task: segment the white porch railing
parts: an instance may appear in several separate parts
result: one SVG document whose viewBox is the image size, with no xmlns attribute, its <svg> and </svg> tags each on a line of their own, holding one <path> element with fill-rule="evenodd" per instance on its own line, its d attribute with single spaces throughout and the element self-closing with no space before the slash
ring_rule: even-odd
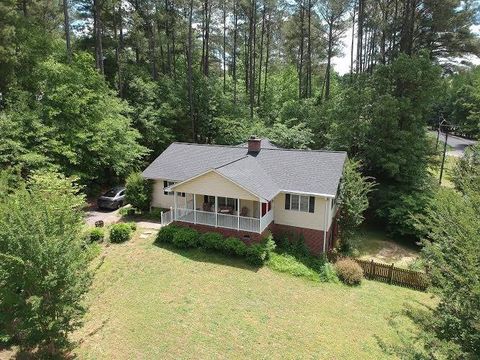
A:
<svg viewBox="0 0 480 360">
<path fill-rule="evenodd" d="M 167 225 L 174 221 L 174 213 L 172 208 L 171 210 L 164 212 L 161 213 L 161 225 Z"/>
<path fill-rule="evenodd" d="M 273 211 L 269 211 L 265 216 L 260 219 L 256 218 L 216 213 L 190 209 L 177 208 L 175 211 L 175 220 L 211 226 L 259 233 L 263 232 L 268 225 L 273 221 Z"/>
<path fill-rule="evenodd" d="M 262 233 L 274 219 L 273 212 L 274 211 L 270 210 L 260 219 L 260 233 Z"/>
</svg>

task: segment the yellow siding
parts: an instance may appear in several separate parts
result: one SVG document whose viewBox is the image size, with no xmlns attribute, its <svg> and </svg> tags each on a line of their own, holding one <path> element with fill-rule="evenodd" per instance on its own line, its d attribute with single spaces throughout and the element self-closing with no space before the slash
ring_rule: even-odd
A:
<svg viewBox="0 0 480 360">
<path fill-rule="evenodd" d="M 274 200 L 275 204 L 274 211 L 274 223 L 279 224 L 300 227 L 319 230 L 324 230 L 325 216 L 325 207 L 328 202 L 325 198 L 315 196 L 315 212 L 313 213 L 290 210 L 285 210 L 285 193 L 279 193 Z"/>
<path fill-rule="evenodd" d="M 258 198 L 253 195 L 222 176 L 214 172 L 209 172 L 183 184 L 174 189 L 178 192 L 182 192 L 218 196 L 251 200 L 258 200 Z"/>
<path fill-rule="evenodd" d="M 152 199 L 152 206 L 154 207 L 169 208 L 174 206 L 174 196 L 172 195 L 164 195 L 164 181 L 163 179 L 159 179 L 154 181 Z"/>
</svg>

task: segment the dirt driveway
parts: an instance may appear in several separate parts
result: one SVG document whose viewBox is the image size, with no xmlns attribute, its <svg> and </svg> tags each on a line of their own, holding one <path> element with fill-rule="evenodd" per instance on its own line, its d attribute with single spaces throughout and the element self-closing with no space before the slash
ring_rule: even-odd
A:
<svg viewBox="0 0 480 360">
<path fill-rule="evenodd" d="M 95 206 L 90 206 L 86 211 L 86 223 L 90 226 L 94 226 L 96 221 L 103 221 L 105 225 L 108 225 L 124 221 L 118 210 L 107 210 L 99 209 Z M 139 228 L 149 229 L 153 229 L 157 230 L 161 228 L 161 223 L 157 222 L 145 220 L 141 220 L 135 221 Z"/>
<path fill-rule="evenodd" d="M 119 214 L 119 210 L 108 210 L 98 209 L 94 207 L 90 207 L 86 212 L 86 221 L 89 226 L 94 226 L 96 221 L 103 221 L 105 225 L 113 224 L 117 222 L 121 219 L 121 215 Z"/>
</svg>

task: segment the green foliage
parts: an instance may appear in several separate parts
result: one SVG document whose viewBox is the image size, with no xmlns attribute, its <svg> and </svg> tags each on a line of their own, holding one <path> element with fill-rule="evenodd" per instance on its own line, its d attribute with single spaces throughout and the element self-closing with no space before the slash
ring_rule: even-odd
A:
<svg viewBox="0 0 480 360">
<path fill-rule="evenodd" d="M 205 249 L 222 250 L 223 248 L 223 243 L 224 239 L 222 235 L 218 233 L 212 232 L 206 232 L 208 233 L 201 234 L 200 237 L 200 242 L 201 246 Z"/>
<path fill-rule="evenodd" d="M 151 180 L 144 178 L 141 173 L 136 172 L 129 175 L 126 180 L 126 189 L 125 196 L 126 202 L 130 204 L 134 207 L 141 210 L 146 210 L 150 207 L 153 188 L 153 184 Z"/>
<path fill-rule="evenodd" d="M 343 253 L 350 253 L 352 247 L 351 242 L 355 234 L 355 231 L 364 219 L 364 212 L 368 209 L 369 203 L 368 196 L 375 184 L 371 179 L 362 175 L 360 171 L 361 162 L 349 159 L 346 163 L 340 188 L 338 203 L 339 210 L 338 217 L 340 240 L 341 238 L 340 248 Z"/>
<path fill-rule="evenodd" d="M 105 234 L 105 230 L 102 228 L 96 227 L 89 230 L 89 240 L 91 243 L 96 242 L 101 242 L 104 240 Z"/>
<path fill-rule="evenodd" d="M 126 223 L 119 223 L 117 224 L 113 224 L 110 228 L 110 237 L 109 235 L 110 242 L 115 243 L 120 243 L 128 241 L 131 237 L 134 230 L 132 230 L 132 226 L 130 224 Z"/>
<path fill-rule="evenodd" d="M 297 259 L 296 257 L 290 254 L 286 253 L 279 253 L 273 252 L 267 264 L 273 270 L 280 272 L 287 273 L 293 276 L 298 277 L 302 277 L 315 282 L 320 282 L 320 276 L 318 272 L 310 268 Z"/>
<path fill-rule="evenodd" d="M 80 189 L 72 184 L 72 180 L 53 173 L 35 173 L 28 182 L 13 189 L 4 188 L 5 182 L 0 181 L 1 186 L 0 193 L 9 194 L 0 198 L 0 337 L 10 340 L 22 349 L 38 348 L 52 356 L 65 348 L 68 343 L 68 335 L 80 326 L 82 317 L 86 311 L 84 298 L 91 281 L 89 266 L 90 255 L 85 249 L 83 233 L 83 197 L 78 195 Z"/>
<path fill-rule="evenodd" d="M 174 235 L 179 229 L 179 227 L 172 224 L 171 224 L 167 226 L 163 226 L 158 233 L 155 242 L 160 243 L 172 243 Z"/>
<path fill-rule="evenodd" d="M 363 271 L 359 264 L 358 264 L 353 260 L 348 258 L 344 258 L 337 261 L 334 266 L 336 273 L 341 281 L 348 285 L 360 285 L 363 278 Z"/>
<path fill-rule="evenodd" d="M 180 248 L 190 248 L 198 246 L 199 234 L 198 232 L 192 229 L 180 227 L 173 235 L 172 244 Z"/>
<path fill-rule="evenodd" d="M 439 300 L 439 304 L 433 311 L 433 316 L 428 317 L 428 321 L 419 323 L 423 331 L 430 334 L 430 341 L 424 346 L 441 352 L 441 348 L 450 343 L 456 344 L 462 352 L 461 358 L 473 358 L 480 353 L 480 334 L 478 330 L 480 319 L 480 269 L 480 224 L 478 220 L 480 213 L 480 194 L 475 191 L 471 192 L 467 190 L 463 195 L 451 189 L 440 189 L 434 198 L 426 214 L 418 218 L 418 225 L 426 235 L 423 243 L 422 258 L 428 270 L 427 274 L 431 283 L 431 289 Z"/>
<path fill-rule="evenodd" d="M 207 250 L 214 250 L 229 255 L 233 255 L 245 257 L 246 261 L 252 265 L 259 266 L 263 265 L 275 248 L 275 244 L 271 236 L 267 236 L 261 243 L 249 245 L 237 238 L 233 237 L 224 238 L 221 234 L 212 232 L 201 234 L 192 229 L 171 225 L 162 227 L 157 236 L 156 242 L 161 243 L 167 243 L 172 244 L 180 248 L 195 248 L 200 247 Z"/>
<path fill-rule="evenodd" d="M 139 134 L 137 130 L 133 129 L 127 116 L 129 109 L 125 102 L 118 99 L 102 78 L 91 65 L 92 57 L 84 53 L 76 54 L 72 64 L 64 64 L 52 58 L 39 63 L 31 75 L 34 91 L 40 94 L 35 101 L 27 91 L 17 91 L 15 95 L 10 97 L 5 112 L 0 115 L 0 128 L 11 129 L 6 132 L 6 146 L 0 147 L 2 166 L 20 165 L 25 173 L 35 169 L 54 167 L 69 175 L 73 174 L 79 177 L 83 183 L 88 183 L 112 176 L 125 176 L 139 161 L 146 153 L 146 149 L 138 144 Z"/>
<path fill-rule="evenodd" d="M 454 169 L 453 180 L 456 188 L 463 193 L 468 192 L 475 192 L 480 193 L 480 143 L 466 149 L 464 156 L 458 160 Z"/>
</svg>

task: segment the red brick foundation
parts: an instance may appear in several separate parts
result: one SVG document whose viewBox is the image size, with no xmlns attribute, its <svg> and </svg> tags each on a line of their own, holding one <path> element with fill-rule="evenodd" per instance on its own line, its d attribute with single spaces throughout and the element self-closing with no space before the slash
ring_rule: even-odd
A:
<svg viewBox="0 0 480 360">
<path fill-rule="evenodd" d="M 208 225 L 195 224 L 179 221 L 175 221 L 175 224 L 197 230 L 201 233 L 210 232 L 217 232 L 226 237 L 236 237 L 248 244 L 258 243 L 266 237 L 270 230 L 274 236 L 284 236 L 296 238 L 302 236 L 307 247 L 314 255 L 320 255 L 323 251 L 324 232 L 321 230 L 317 230 L 291 226 L 271 223 L 267 229 L 261 234 L 252 232 L 208 226 Z M 325 248 L 327 251 L 332 250 L 337 231 L 336 221 L 335 220 L 326 236 L 327 243 Z"/>
<path fill-rule="evenodd" d="M 268 228 L 262 233 L 257 233 L 239 230 L 210 226 L 206 225 L 196 224 L 179 221 L 175 221 L 174 223 L 182 226 L 194 229 L 201 233 L 212 232 L 216 232 L 221 234 L 225 237 L 234 237 L 238 238 L 242 240 L 248 244 L 258 243 L 262 241 L 266 237 L 268 233 Z"/>
<path fill-rule="evenodd" d="M 276 236 L 285 236 L 289 238 L 298 238 L 302 237 L 307 248 L 315 255 L 319 255 L 323 253 L 324 231 L 320 230 L 310 229 L 285 225 L 278 224 L 274 224 L 271 228 L 272 233 Z M 329 251 L 328 244 L 329 234 L 327 234 L 327 241 L 326 250 Z"/>
</svg>

